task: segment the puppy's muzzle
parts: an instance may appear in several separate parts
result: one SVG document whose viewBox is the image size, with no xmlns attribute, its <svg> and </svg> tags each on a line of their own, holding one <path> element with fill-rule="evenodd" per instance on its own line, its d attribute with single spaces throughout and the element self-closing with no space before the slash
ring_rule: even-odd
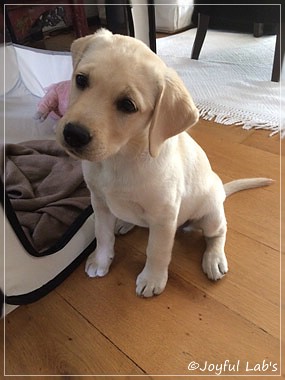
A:
<svg viewBox="0 0 285 380">
<path fill-rule="evenodd" d="M 75 148 L 81 148 L 87 145 L 91 140 L 91 136 L 88 130 L 86 129 L 82 126 L 78 124 L 70 123 L 68 123 L 64 128 L 63 132 L 63 136 L 65 141 L 70 147 Z"/>
</svg>

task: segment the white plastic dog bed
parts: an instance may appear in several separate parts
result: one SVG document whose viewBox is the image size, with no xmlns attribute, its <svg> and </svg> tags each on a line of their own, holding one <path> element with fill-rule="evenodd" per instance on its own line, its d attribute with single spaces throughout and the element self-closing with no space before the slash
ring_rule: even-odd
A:
<svg viewBox="0 0 285 380">
<path fill-rule="evenodd" d="M 94 223 L 92 216 L 92 207 L 88 205 L 73 217 L 61 236 L 55 242 L 53 238 L 51 247 L 45 247 L 40 250 L 32 243 L 19 222 L 19 215 L 13 209 L 9 196 L 22 198 L 15 200 L 22 202 L 24 190 L 15 184 L 11 178 L 10 194 L 1 186 L 1 200 L 4 207 L 0 207 L 0 223 L 4 225 L 1 231 L 5 255 L 1 255 L 0 268 L 0 286 L 5 296 L 5 313 L 9 312 L 18 305 L 29 303 L 37 300 L 54 288 L 70 274 L 95 248 L 96 243 L 94 237 Z M 9 145 L 17 151 L 18 147 L 23 148 L 24 159 L 34 157 L 26 155 L 30 153 L 30 145 L 39 144 L 48 150 L 48 146 L 55 146 L 54 120 L 48 118 L 43 124 L 33 119 L 38 101 L 44 94 L 44 89 L 51 84 L 71 78 L 72 66 L 70 54 L 50 52 L 10 45 L 5 47 L 1 47 L 0 53 L 5 65 L 5 83 L 0 83 L 1 93 L 1 108 L 4 112 L 2 133 L 1 142 Z M 2 146 L 1 167 L 1 178 L 9 179 L 11 167 L 15 166 L 19 160 L 22 165 L 23 160 L 13 157 L 14 161 L 9 162 L 9 156 L 4 159 Z M 37 175 L 41 172 L 41 162 L 43 155 L 35 156 L 34 164 L 23 174 L 24 178 L 33 176 L 33 169 Z M 49 239 L 50 227 L 48 224 L 43 230 Z M 53 209 L 47 205 L 48 215 L 52 215 Z M 18 143 L 29 141 L 24 147 Z M 68 199 L 63 202 L 68 204 Z M 64 177 L 58 180 L 63 181 Z"/>
<path fill-rule="evenodd" d="M 45 170 L 49 174 L 56 174 L 61 165 L 46 168 L 41 167 L 42 151 L 48 156 L 49 146 L 53 152 L 58 150 L 55 143 L 54 121 L 50 118 L 41 123 L 34 119 L 37 104 L 45 93 L 44 89 L 53 83 L 70 80 L 72 73 L 72 61 L 70 53 L 65 53 L 39 50 L 18 46 L 0 46 L 0 65 L 4 66 L 1 71 L 4 75 L 0 76 L 0 100 L 3 125 L 0 131 L 1 154 L 0 159 L 0 195 L 2 207 L 0 205 L 0 230 L 3 252 L 0 256 L 0 315 L 3 314 L 2 305 L 6 314 L 19 305 L 36 301 L 47 294 L 64 280 L 95 248 L 93 211 L 89 203 L 82 208 L 86 201 L 86 195 L 80 184 L 78 169 L 74 163 L 66 162 L 60 151 L 59 154 L 65 165 L 75 170 L 79 183 L 73 195 L 71 208 L 69 197 L 60 202 L 68 206 L 66 211 L 75 208 L 78 213 L 67 219 L 65 209 L 61 212 L 65 218 L 62 236 L 53 236 L 57 225 L 58 211 L 53 203 L 45 205 L 44 210 L 49 217 L 56 211 L 54 219 L 48 219 L 47 227 L 41 227 L 45 239 L 40 239 L 42 245 L 39 250 L 32 236 L 35 229 L 31 228 L 31 220 L 28 229 L 25 223 L 25 218 L 22 214 L 22 208 L 26 208 L 26 203 L 22 202 L 25 194 L 36 193 L 33 188 L 26 190 L 19 187 L 10 172 L 11 166 L 20 177 L 32 179 Z M 150 46 L 148 7 L 140 5 L 133 13 L 135 36 Z M 53 185 L 57 193 L 65 178 L 72 178 L 73 174 L 59 172 L 59 185 Z M 37 152 L 34 161 L 28 154 Z M 25 160 L 29 163 L 23 169 L 21 165 Z M 19 206 L 17 212 L 13 209 L 15 204 Z M 24 158 L 15 156 L 19 151 Z M 6 160 L 3 150 L 6 145 Z M 47 246 L 49 240 L 51 236 L 51 246 Z M 80 203 L 80 213 L 76 204 Z M 54 194 L 51 190 L 47 197 Z M 76 201 L 79 193 L 80 202 Z M 31 203 L 29 198 L 28 203 L 30 208 Z M 52 154 L 51 161 L 55 161 Z M 5 181 L 8 177 L 11 182 Z M 13 156 L 7 156 L 7 152 Z M 41 205 L 42 199 L 38 200 Z"/>
</svg>

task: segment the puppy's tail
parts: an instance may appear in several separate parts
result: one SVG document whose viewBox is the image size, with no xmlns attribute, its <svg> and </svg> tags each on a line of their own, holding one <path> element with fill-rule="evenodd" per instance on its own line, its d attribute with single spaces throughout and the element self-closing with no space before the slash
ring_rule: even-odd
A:
<svg viewBox="0 0 285 380">
<path fill-rule="evenodd" d="M 248 189 L 271 185 L 274 181 L 274 180 L 267 178 L 250 178 L 246 179 L 240 179 L 229 182 L 223 185 L 226 193 L 226 197 L 230 196 L 231 195 L 236 192 Z"/>
</svg>

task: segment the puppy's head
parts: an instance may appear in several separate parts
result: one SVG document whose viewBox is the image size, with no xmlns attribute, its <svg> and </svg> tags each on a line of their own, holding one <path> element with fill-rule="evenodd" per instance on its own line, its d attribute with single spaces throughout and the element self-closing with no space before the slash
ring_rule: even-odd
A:
<svg viewBox="0 0 285 380">
<path fill-rule="evenodd" d="M 198 112 L 188 92 L 175 72 L 167 67 L 145 44 L 133 38 L 114 34 L 103 29 L 93 35 L 78 39 L 72 45 L 71 49 L 74 67 L 69 105 L 67 112 L 60 121 L 57 128 L 57 137 L 62 146 L 72 155 L 85 160 L 100 161 L 118 153 L 123 154 L 129 152 L 133 154 L 142 152 L 148 149 L 153 158 L 157 156 L 164 141 L 170 137 L 178 134 L 197 122 L 198 118 Z"/>
</svg>

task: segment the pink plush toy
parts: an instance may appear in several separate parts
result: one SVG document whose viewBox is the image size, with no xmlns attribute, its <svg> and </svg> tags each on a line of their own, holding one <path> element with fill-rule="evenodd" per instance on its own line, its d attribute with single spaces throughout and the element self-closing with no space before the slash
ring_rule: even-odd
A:
<svg viewBox="0 0 285 380">
<path fill-rule="evenodd" d="M 64 81 L 50 85 L 49 87 L 45 89 L 46 93 L 43 97 L 38 104 L 37 108 L 37 112 L 35 115 L 35 119 L 42 121 L 44 121 L 50 113 L 51 117 L 56 120 L 60 119 L 66 111 L 68 106 L 69 94 L 71 85 L 71 81 L 69 79 L 68 81 Z"/>
</svg>

